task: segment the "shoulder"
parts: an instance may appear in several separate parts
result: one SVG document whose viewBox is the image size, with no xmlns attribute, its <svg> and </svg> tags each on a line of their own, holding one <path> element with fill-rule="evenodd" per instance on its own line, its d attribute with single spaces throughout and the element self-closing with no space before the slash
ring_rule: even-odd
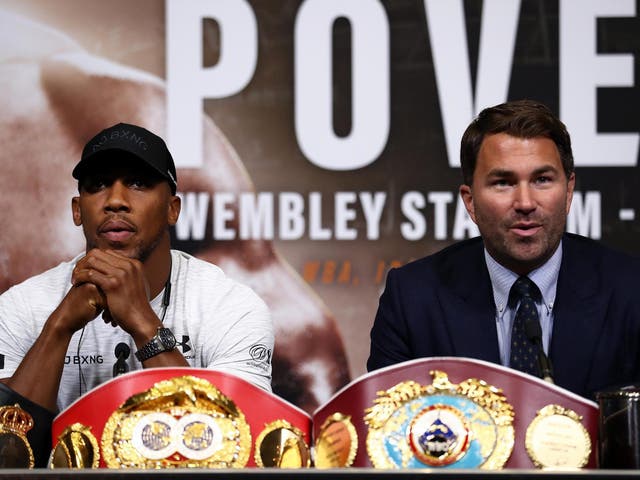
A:
<svg viewBox="0 0 640 480">
<path fill-rule="evenodd" d="M 82 254 L 70 261 L 64 262 L 54 267 L 11 287 L 0 296 L 0 316 L 7 314 L 25 319 L 31 316 L 46 318 L 51 311 L 56 308 L 71 286 L 71 274 L 76 261 Z"/>
<path fill-rule="evenodd" d="M 455 288 L 462 283 L 467 283 L 470 278 L 478 278 L 487 270 L 483 252 L 484 248 L 481 237 L 473 238 L 457 242 L 432 254 L 411 262 L 401 267 L 389 271 L 387 278 L 387 284 L 398 284 L 404 289 L 423 291 L 424 285 L 441 286 L 448 288 Z"/>
<path fill-rule="evenodd" d="M 583 284 L 594 284 L 594 289 L 613 288 L 618 285 L 625 290 L 630 289 L 640 281 L 640 258 L 636 257 L 606 246 L 595 240 L 581 236 L 567 233 L 563 238 L 563 255 L 561 272 L 572 278 L 580 278 Z"/>
<path fill-rule="evenodd" d="M 31 292 L 35 293 L 40 292 L 44 293 L 49 292 L 53 294 L 60 291 L 65 292 L 70 286 L 72 272 L 76 262 L 85 254 L 81 254 L 71 260 L 63 262 L 54 267 L 39 274 L 33 276 L 9 288 L 2 296 L 12 293 L 21 292 Z"/>
<path fill-rule="evenodd" d="M 473 267 L 479 262 L 484 265 L 483 244 L 481 237 L 476 237 L 469 239 L 457 242 L 438 251 L 432 254 L 411 262 L 397 269 L 397 273 L 401 275 L 406 275 L 425 274 L 430 272 L 436 274 L 450 272 L 454 270 L 465 269 Z"/>
<path fill-rule="evenodd" d="M 172 259 L 177 271 L 176 276 L 178 284 L 183 284 L 180 288 L 187 297 L 209 304 L 227 304 L 231 303 L 242 304 L 256 308 L 267 308 L 260 297 L 249 286 L 239 282 L 229 276 L 217 265 L 195 257 L 185 252 L 177 250 L 172 250 Z"/>
<path fill-rule="evenodd" d="M 226 276 L 220 267 L 212 263 L 200 259 L 190 254 L 183 251 L 173 249 L 171 250 L 172 262 L 172 268 L 177 269 L 178 273 L 186 273 L 190 276 L 196 277 L 201 276 L 216 280 L 224 280 Z"/>
<path fill-rule="evenodd" d="M 563 240 L 563 256 L 569 261 L 573 263 L 580 263 L 608 269 L 620 269 L 640 272 L 640 258 L 609 247 L 593 239 L 575 234 L 565 233 Z"/>
</svg>

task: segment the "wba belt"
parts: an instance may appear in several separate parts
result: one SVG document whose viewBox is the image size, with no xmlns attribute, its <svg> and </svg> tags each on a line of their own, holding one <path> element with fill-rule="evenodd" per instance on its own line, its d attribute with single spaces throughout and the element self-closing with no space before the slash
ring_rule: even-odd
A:
<svg viewBox="0 0 640 480">
<path fill-rule="evenodd" d="M 596 404 L 562 388 L 518 371 L 488 362 L 468 358 L 438 357 L 412 360 L 371 372 L 355 380 L 338 392 L 313 414 L 313 432 L 315 452 L 315 466 L 319 468 L 356 467 L 399 468 L 478 468 L 485 469 L 516 468 L 564 468 L 595 467 L 594 445 L 597 437 L 598 409 Z"/>
</svg>

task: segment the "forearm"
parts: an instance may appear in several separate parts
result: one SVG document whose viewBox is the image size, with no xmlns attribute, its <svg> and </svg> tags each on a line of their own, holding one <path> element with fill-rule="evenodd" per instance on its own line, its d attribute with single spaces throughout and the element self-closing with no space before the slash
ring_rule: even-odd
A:
<svg viewBox="0 0 640 480">
<path fill-rule="evenodd" d="M 188 367 L 189 364 L 177 347 L 170 351 L 163 352 L 143 362 L 143 368 L 156 368 L 179 367 Z"/>
<path fill-rule="evenodd" d="M 12 376 L 4 381 L 7 386 L 19 394 L 51 411 L 56 411 L 57 397 L 67 349 L 73 332 L 68 332 L 58 326 L 58 320 L 55 313 L 48 320 L 39 336 L 25 356 Z"/>
</svg>

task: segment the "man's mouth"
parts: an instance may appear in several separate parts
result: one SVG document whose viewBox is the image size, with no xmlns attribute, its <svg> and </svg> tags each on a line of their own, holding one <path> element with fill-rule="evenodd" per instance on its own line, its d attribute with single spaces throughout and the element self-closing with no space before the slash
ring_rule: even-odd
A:
<svg viewBox="0 0 640 480">
<path fill-rule="evenodd" d="M 513 225 L 509 228 L 514 234 L 520 237 L 530 237 L 536 234 L 542 229 L 542 225 L 540 223 L 530 222 L 519 222 Z"/>
<path fill-rule="evenodd" d="M 98 233 L 99 237 L 104 238 L 110 242 L 114 242 L 117 243 L 126 241 L 132 236 L 133 236 L 136 230 L 134 226 L 124 220 L 116 219 L 106 220 L 99 228 Z"/>
</svg>

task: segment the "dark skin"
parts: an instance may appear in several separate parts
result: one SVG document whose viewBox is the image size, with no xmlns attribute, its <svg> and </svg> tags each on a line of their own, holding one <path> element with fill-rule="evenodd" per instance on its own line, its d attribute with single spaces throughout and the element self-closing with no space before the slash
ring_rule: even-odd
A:
<svg viewBox="0 0 640 480">
<path fill-rule="evenodd" d="M 158 295 L 164 287 L 171 270 L 169 226 L 176 224 L 180 210 L 180 198 L 172 194 L 168 183 L 141 162 L 129 158 L 95 162 L 101 166 L 86 171 L 81 178 L 78 196 L 72 199 L 73 221 L 78 226 L 82 226 L 87 244 L 87 254 L 75 266 L 72 276 L 72 287 L 60 304 L 48 318 L 41 333 L 13 375 L 2 381 L 19 394 L 52 411 L 56 411 L 56 401 L 66 352 L 73 334 L 101 314 L 104 321 L 124 330 L 133 338 L 137 348 L 142 348 L 156 333 L 162 323 L 149 304 L 149 299 Z M 189 366 L 177 348 L 152 357 L 143 363 L 144 368 L 156 367 Z"/>
</svg>

